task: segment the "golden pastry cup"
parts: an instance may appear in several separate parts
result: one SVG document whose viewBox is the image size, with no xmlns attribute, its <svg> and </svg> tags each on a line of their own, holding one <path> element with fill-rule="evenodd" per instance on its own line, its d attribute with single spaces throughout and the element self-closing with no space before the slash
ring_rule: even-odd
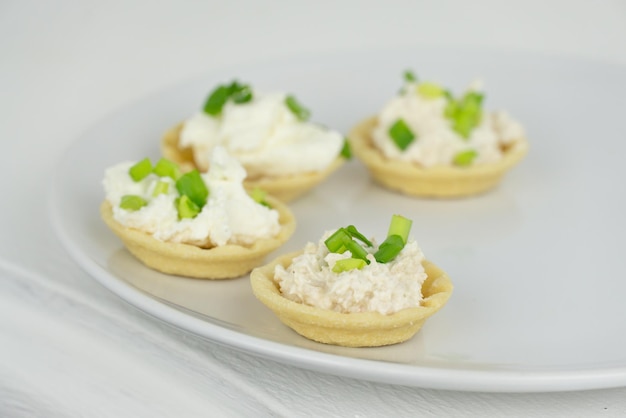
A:
<svg viewBox="0 0 626 418">
<path fill-rule="evenodd" d="M 304 194 L 327 178 L 332 173 L 336 170 L 345 162 L 345 158 L 339 155 L 324 171 L 318 172 L 312 172 L 276 177 L 271 176 L 244 180 L 244 185 L 248 190 L 252 190 L 258 187 L 271 195 L 284 202 L 291 202 Z M 196 168 L 200 168 L 195 164 L 192 147 L 180 147 L 179 140 L 183 125 L 184 124 L 180 123 L 167 131 L 164 135 L 161 142 L 161 152 L 164 157 L 178 164 L 184 172 Z"/>
<path fill-rule="evenodd" d="M 296 221 L 288 206 L 267 195 L 266 200 L 271 206 L 279 212 L 279 221 L 281 228 L 279 234 L 273 238 L 257 240 L 251 247 L 230 244 L 211 248 L 202 248 L 188 244 L 166 242 L 158 240 L 144 232 L 123 226 L 114 219 L 111 205 L 107 200 L 102 203 L 100 209 L 102 218 L 107 225 L 123 242 L 126 247 L 133 255 L 147 266 L 153 269 L 164 273 L 202 279 L 226 279 L 242 276 L 263 263 L 266 255 L 283 245 L 291 236 L 295 229 Z"/>
<path fill-rule="evenodd" d="M 292 301 L 282 295 L 274 275 L 275 265 L 289 266 L 293 258 L 303 253 L 299 251 L 278 258 L 264 266 L 255 268 L 251 273 L 251 283 L 254 295 L 277 315 L 280 321 L 304 337 L 321 343 L 352 347 L 371 347 L 388 345 L 403 342 L 411 338 L 420 330 L 426 319 L 439 310 L 449 300 L 453 287 L 448 275 L 428 260 L 423 262 L 427 277 L 422 286 L 423 300 L 421 306 L 404 309 L 393 314 L 385 315 L 377 312 L 343 313 L 323 309 Z"/>
<path fill-rule="evenodd" d="M 528 151 L 528 143 L 524 138 L 520 138 L 503 151 L 503 158 L 494 163 L 473 165 L 468 167 L 444 166 L 439 166 L 424 168 L 414 163 L 386 158 L 373 142 L 370 134 L 378 122 L 376 117 L 370 117 L 357 124 L 351 131 L 348 137 L 352 151 L 368 168 L 374 180 L 385 187 L 409 195 L 424 197 L 448 198 L 468 196 L 483 193 L 497 186 L 506 172 L 521 160 Z"/>
</svg>

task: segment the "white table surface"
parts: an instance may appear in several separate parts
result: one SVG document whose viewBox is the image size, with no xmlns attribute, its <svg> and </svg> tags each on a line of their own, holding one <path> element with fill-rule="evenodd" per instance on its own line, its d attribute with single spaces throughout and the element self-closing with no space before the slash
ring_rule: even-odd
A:
<svg viewBox="0 0 626 418">
<path fill-rule="evenodd" d="M 0 416 L 14 417 L 307 416 L 568 416 L 626 416 L 626 388 L 556 393 L 472 393 L 413 388 L 361 381 L 303 370 L 216 345 L 159 322 L 120 300 L 85 274 L 62 249 L 49 224 L 45 198 L 51 174 L 64 149 L 87 128 L 119 108 L 158 90 L 220 67 L 240 65 L 289 54 L 418 45 L 475 47 L 562 54 L 626 65 L 626 3 L 617 0 L 596 2 L 527 0 L 522 2 L 474 1 L 278 1 L 121 1 L 89 2 L 58 0 L 53 2 L 6 0 L 0 3 L 0 134 L 4 151 L 0 153 L 2 197 L 0 249 Z"/>
</svg>

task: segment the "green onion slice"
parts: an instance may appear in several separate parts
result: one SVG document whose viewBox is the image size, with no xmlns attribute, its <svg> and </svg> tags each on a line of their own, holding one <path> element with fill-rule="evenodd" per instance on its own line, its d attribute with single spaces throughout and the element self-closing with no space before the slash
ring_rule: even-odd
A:
<svg viewBox="0 0 626 418">
<path fill-rule="evenodd" d="M 169 189 L 169 183 L 161 180 L 162 181 L 157 182 L 153 191 L 152 196 L 155 197 L 161 194 L 167 194 L 167 193 Z"/>
<path fill-rule="evenodd" d="M 387 237 L 384 242 L 380 245 L 378 250 L 374 254 L 374 258 L 380 263 L 386 263 L 393 260 L 401 251 L 403 249 L 405 244 L 402 237 L 394 234 Z"/>
<path fill-rule="evenodd" d="M 204 112 L 212 116 L 217 116 L 221 113 L 223 108 L 227 101 L 230 96 L 231 92 L 230 87 L 225 85 L 221 85 L 214 89 L 207 99 L 204 105 Z"/>
<path fill-rule="evenodd" d="M 345 242 L 352 239 L 344 228 L 339 228 L 330 236 L 325 240 L 325 244 L 328 249 L 331 253 L 342 253 L 346 251 L 346 247 L 344 243 Z"/>
<path fill-rule="evenodd" d="M 478 153 L 472 149 L 462 151 L 456 154 L 453 159 L 453 164 L 460 166 L 468 166 L 472 164 L 473 160 L 477 157 Z"/>
<path fill-rule="evenodd" d="M 230 88 L 230 92 L 231 92 L 230 96 L 234 103 L 241 104 L 246 103 L 252 100 L 253 96 L 252 90 L 249 85 L 242 85 L 235 81 L 231 84 Z"/>
<path fill-rule="evenodd" d="M 402 150 L 406 150 L 410 144 L 414 141 L 416 137 L 404 120 L 400 118 L 391 126 L 389 130 L 389 134 L 391 138 L 398 147 L 398 148 Z"/>
<path fill-rule="evenodd" d="M 409 219 L 400 215 L 394 214 L 391 219 L 389 228 L 387 236 L 397 235 L 401 237 L 404 244 L 406 244 L 410 230 L 412 226 L 412 220 Z"/>
<path fill-rule="evenodd" d="M 269 208 L 272 208 L 266 200 L 267 192 L 258 187 L 255 187 L 252 191 L 250 195 L 254 201 L 260 204 Z"/>
<path fill-rule="evenodd" d="M 130 211 L 136 211 L 147 205 L 147 201 L 140 196 L 134 195 L 125 195 L 121 197 L 120 208 Z"/>
<path fill-rule="evenodd" d="M 201 209 L 206 203 L 209 193 L 208 189 L 201 176 L 198 170 L 196 169 L 182 175 L 176 182 L 176 187 L 181 196 L 186 196 Z"/>
<path fill-rule="evenodd" d="M 417 82 L 417 78 L 415 74 L 412 70 L 405 70 L 403 74 L 404 80 L 407 82 Z"/>
<path fill-rule="evenodd" d="M 340 152 L 340 156 L 346 159 L 346 160 L 350 160 L 352 158 L 352 154 L 351 147 L 349 142 L 346 137 L 346 139 L 344 139 L 343 146 Z"/>
<path fill-rule="evenodd" d="M 152 165 L 149 158 L 146 157 L 142 160 L 138 162 L 131 166 L 129 170 L 129 174 L 133 181 L 138 182 L 142 180 L 149 175 L 152 171 Z"/>
<path fill-rule="evenodd" d="M 200 211 L 200 207 L 193 202 L 187 195 L 183 195 L 176 199 L 175 203 L 179 219 L 192 218 L 196 217 Z"/>
<path fill-rule="evenodd" d="M 367 265 L 366 260 L 351 258 L 337 260 L 334 265 L 332 269 L 333 272 L 338 273 L 355 269 L 361 269 Z"/>
<path fill-rule="evenodd" d="M 310 111 L 301 105 L 294 96 L 290 95 L 285 98 L 285 104 L 291 112 L 295 115 L 297 119 L 301 121 L 305 121 L 309 119 L 310 115 Z"/>
<path fill-rule="evenodd" d="M 176 181 L 181 175 L 181 171 L 177 164 L 171 161 L 164 158 L 161 158 L 154 167 L 153 172 L 161 177 L 169 177 Z"/>
<path fill-rule="evenodd" d="M 428 82 L 424 82 L 417 85 L 417 90 L 418 94 L 427 99 L 436 99 L 441 97 L 445 95 L 445 90 L 440 85 L 433 83 Z"/>
<path fill-rule="evenodd" d="M 350 225 L 344 229 L 346 230 L 346 231 L 350 236 L 359 240 L 369 247 L 373 246 L 372 242 L 367 239 L 363 234 L 358 231 L 354 225 Z"/>
</svg>

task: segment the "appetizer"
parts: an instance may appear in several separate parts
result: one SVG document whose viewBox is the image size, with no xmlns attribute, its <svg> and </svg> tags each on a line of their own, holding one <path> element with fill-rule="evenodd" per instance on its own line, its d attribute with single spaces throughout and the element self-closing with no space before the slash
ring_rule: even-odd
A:
<svg viewBox="0 0 626 418">
<path fill-rule="evenodd" d="M 161 150 L 165 157 L 180 164 L 184 170 L 196 168 L 202 172 L 208 170 L 210 152 L 218 145 L 225 147 L 244 167 L 248 174 L 245 184 L 249 190 L 258 187 L 285 202 L 295 199 L 322 181 L 341 165 L 346 157 L 346 142 L 342 134 L 309 121 L 310 111 L 293 96 L 283 93 L 262 93 L 245 84 L 234 82 L 217 87 L 211 92 L 202 109 L 188 119 L 167 131 L 162 139 Z"/>
<path fill-rule="evenodd" d="M 426 259 L 416 241 L 409 239 L 409 233 L 412 222 L 403 216 L 393 215 L 386 239 L 379 246 L 375 240 L 368 239 L 352 225 L 325 233 L 318 243 L 308 243 L 302 251 L 282 256 L 265 266 L 254 269 L 251 274 L 251 283 L 255 296 L 275 313 L 282 322 L 306 338 L 323 343 L 353 347 L 382 346 L 406 341 L 415 335 L 427 319 L 444 305 L 451 294 L 453 287 L 447 275 Z"/>
<path fill-rule="evenodd" d="M 388 102 L 378 115 L 365 119 L 354 127 L 349 135 L 352 151 L 368 168 L 374 180 L 386 187 L 410 195 L 432 197 L 453 197 L 473 195 L 484 192 L 496 186 L 506 172 L 523 158 L 527 151 L 528 146 L 522 126 L 505 111 L 486 112 L 483 107 L 484 93 L 479 82 L 475 82 L 461 95 L 456 97 L 448 90 L 433 82 L 420 82 L 412 72 L 406 72 L 404 85 L 399 94 Z"/>
<path fill-rule="evenodd" d="M 177 164 L 163 158 L 154 164 L 147 158 L 137 162 L 123 162 L 107 169 L 103 181 L 106 197 L 101 206 L 101 216 L 113 232 L 118 235 L 131 253 L 149 267 L 165 273 L 205 279 L 221 279 L 241 276 L 262 263 L 266 255 L 279 247 L 287 241 L 295 229 L 295 220 L 289 208 L 257 188 L 250 196 L 243 186 L 246 170 L 219 145 L 212 152 L 211 169 L 203 174 L 193 170 L 183 174 Z"/>
</svg>

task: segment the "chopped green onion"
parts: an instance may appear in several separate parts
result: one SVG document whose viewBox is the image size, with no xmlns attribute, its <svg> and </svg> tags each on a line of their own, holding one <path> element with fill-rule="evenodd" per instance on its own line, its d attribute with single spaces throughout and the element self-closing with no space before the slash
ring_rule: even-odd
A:
<svg viewBox="0 0 626 418">
<path fill-rule="evenodd" d="M 352 158 L 352 153 L 350 144 L 348 140 L 344 139 L 343 147 L 342 148 L 339 155 L 348 160 Z"/>
<path fill-rule="evenodd" d="M 272 208 L 266 200 L 267 193 L 259 187 L 256 187 L 252 190 L 251 195 L 252 199 L 256 202 L 262 205 L 268 207 Z"/>
<path fill-rule="evenodd" d="M 303 121 L 307 121 L 310 116 L 310 111 L 302 106 L 297 100 L 294 96 L 289 95 L 285 99 L 285 104 L 291 112 L 295 115 L 298 120 Z"/>
<path fill-rule="evenodd" d="M 157 182 L 153 191 L 152 196 L 155 197 L 161 194 L 165 194 L 168 192 L 169 188 L 169 183 L 161 180 L 162 181 Z"/>
<path fill-rule="evenodd" d="M 212 116 L 218 116 L 221 112 L 229 97 L 231 93 L 229 86 L 224 85 L 220 85 L 210 94 L 206 101 L 204 105 L 204 112 Z"/>
<path fill-rule="evenodd" d="M 402 238 L 404 244 L 406 244 L 408 237 L 412 224 L 411 220 L 400 215 L 394 214 L 391 219 L 389 228 L 387 236 L 397 235 Z"/>
<path fill-rule="evenodd" d="M 198 215 L 200 211 L 200 207 L 193 202 L 187 195 L 183 195 L 177 198 L 175 202 L 178 215 L 179 219 L 192 218 Z"/>
<path fill-rule="evenodd" d="M 369 247 L 373 246 L 372 242 L 367 239 L 363 234 L 358 231 L 354 225 L 350 225 L 344 229 L 346 230 L 346 231 L 350 236 L 359 240 Z"/>
<path fill-rule="evenodd" d="M 368 263 L 367 256 L 367 251 L 356 242 L 352 238 L 349 232 L 344 228 L 340 228 L 329 237 L 325 240 L 325 244 L 329 251 L 333 253 L 343 253 L 350 250 L 352 258 L 356 258 L 364 260 Z"/>
<path fill-rule="evenodd" d="M 130 211 L 136 211 L 147 205 L 147 201 L 141 197 L 136 195 L 125 195 L 121 197 L 120 208 Z"/>
<path fill-rule="evenodd" d="M 370 262 L 366 258 L 368 254 L 367 251 L 356 242 L 350 238 L 348 241 L 344 242 L 344 244 L 348 251 L 350 251 L 352 258 L 356 258 L 364 260 L 368 263 Z"/>
<path fill-rule="evenodd" d="M 411 70 L 407 70 L 403 73 L 404 79 L 407 82 L 417 82 L 417 78 L 413 71 Z"/>
<path fill-rule="evenodd" d="M 428 82 L 422 82 L 417 87 L 418 94 L 427 99 L 436 99 L 441 97 L 445 95 L 445 91 L 442 87 L 437 84 Z"/>
<path fill-rule="evenodd" d="M 129 174 L 133 181 L 138 182 L 142 180 L 149 175 L 152 171 L 152 165 L 149 158 L 146 157 L 142 160 L 138 162 L 131 166 L 129 170 Z"/>
<path fill-rule="evenodd" d="M 249 85 L 241 85 L 235 81 L 231 84 L 230 88 L 231 92 L 230 96 L 234 103 L 240 104 L 248 102 L 252 100 L 253 96 L 252 90 Z"/>
<path fill-rule="evenodd" d="M 180 169 L 177 164 L 171 161 L 164 158 L 161 158 L 154 167 L 153 172 L 161 177 L 169 177 L 176 181 L 181 175 Z"/>
<path fill-rule="evenodd" d="M 206 203 L 209 193 L 208 189 L 198 170 L 196 169 L 182 175 L 176 182 L 176 187 L 181 196 L 186 196 L 201 209 Z"/>
<path fill-rule="evenodd" d="M 389 235 L 374 254 L 374 258 L 380 263 L 386 263 L 393 260 L 401 251 L 404 247 L 405 243 L 400 235 L 394 235 Z"/>
<path fill-rule="evenodd" d="M 361 269 L 368 264 L 365 260 L 352 258 L 348 258 L 346 259 L 341 259 L 336 261 L 332 269 L 333 272 L 338 273 L 355 269 Z"/>
<path fill-rule="evenodd" d="M 413 142 L 416 137 L 414 133 L 410 129 L 406 123 L 403 119 L 399 119 L 389 128 L 389 134 L 392 139 L 397 146 L 403 151 Z"/>
<path fill-rule="evenodd" d="M 346 251 L 346 247 L 344 242 L 351 239 L 349 235 L 344 228 L 339 228 L 330 236 L 325 240 L 325 244 L 328 249 L 331 253 L 342 253 Z"/>
<path fill-rule="evenodd" d="M 459 100 L 450 99 L 444 111 L 444 116 L 452 121 L 452 129 L 465 139 L 469 138 L 473 129 L 477 127 L 480 123 L 482 118 L 482 104 L 484 96 L 481 92 L 469 91 Z"/>
<path fill-rule="evenodd" d="M 478 153 L 472 149 L 462 151 L 456 154 L 453 159 L 453 164 L 460 166 L 468 166 L 472 164 L 473 160 L 477 157 Z"/>
</svg>

